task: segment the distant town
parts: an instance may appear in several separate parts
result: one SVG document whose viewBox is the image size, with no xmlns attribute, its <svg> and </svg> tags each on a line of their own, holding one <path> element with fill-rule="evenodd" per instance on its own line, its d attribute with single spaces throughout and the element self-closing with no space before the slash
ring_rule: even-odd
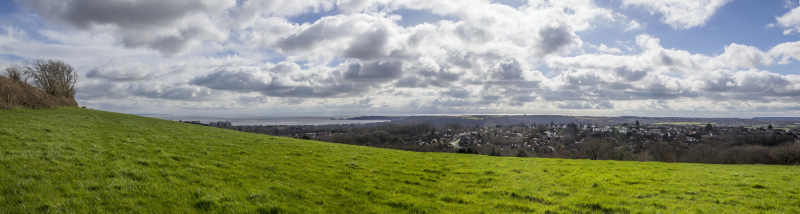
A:
<svg viewBox="0 0 800 214">
<path fill-rule="evenodd" d="M 732 118 L 630 117 L 585 117 L 550 115 L 467 115 L 463 116 L 359 117 L 373 119 L 387 119 L 391 122 L 365 124 L 306 126 L 236 126 L 226 121 L 203 123 L 196 121 L 182 121 L 184 122 L 249 132 L 316 140 L 328 142 L 427 152 L 452 152 L 502 156 L 569 158 L 677 162 L 735 164 L 792 164 L 800 161 L 800 118 L 754 118 L 748 119 Z"/>
</svg>

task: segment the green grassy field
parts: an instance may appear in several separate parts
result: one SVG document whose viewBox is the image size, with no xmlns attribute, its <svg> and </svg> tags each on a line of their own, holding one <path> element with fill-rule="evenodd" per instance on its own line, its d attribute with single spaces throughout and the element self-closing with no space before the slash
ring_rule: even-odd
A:
<svg viewBox="0 0 800 214">
<path fill-rule="evenodd" d="M 730 165 L 712 165 L 495 157 L 477 155 L 411 152 L 301 140 L 240 132 L 122 114 L 75 108 L 61 108 L 48 110 L 19 110 L 0 111 L 0 213 L 37 213 L 41 212 L 86 213 L 444 213 L 800 213 L 800 166 Z"/>
</svg>

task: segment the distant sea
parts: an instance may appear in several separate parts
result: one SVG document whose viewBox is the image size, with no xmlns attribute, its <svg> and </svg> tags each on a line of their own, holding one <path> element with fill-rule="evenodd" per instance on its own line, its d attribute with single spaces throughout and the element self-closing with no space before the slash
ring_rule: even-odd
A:
<svg viewBox="0 0 800 214">
<path fill-rule="evenodd" d="M 199 121 L 205 123 L 223 121 L 231 122 L 232 125 L 309 125 L 313 125 L 364 124 L 373 123 L 388 122 L 391 120 L 348 120 L 353 116 L 342 117 L 344 116 L 331 116 L 327 117 L 319 116 L 295 117 L 283 117 L 261 116 L 186 116 L 155 114 L 139 114 L 142 116 L 175 121 Z"/>
</svg>

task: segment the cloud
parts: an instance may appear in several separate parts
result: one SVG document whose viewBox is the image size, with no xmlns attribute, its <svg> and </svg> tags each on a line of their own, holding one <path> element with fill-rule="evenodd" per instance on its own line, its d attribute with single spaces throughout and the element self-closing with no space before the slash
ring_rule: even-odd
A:
<svg viewBox="0 0 800 214">
<path fill-rule="evenodd" d="M 123 99 L 142 109 L 156 111 L 168 109 L 178 112 L 201 109 L 234 109 L 238 112 L 345 112 L 385 111 L 414 113 L 495 112 L 590 113 L 594 114 L 640 112 L 657 110 L 686 111 L 700 108 L 724 110 L 732 106 L 747 109 L 764 108 L 766 102 L 785 107 L 797 102 L 799 92 L 800 77 L 767 71 L 774 64 L 791 64 L 800 61 L 800 42 L 787 42 L 766 50 L 740 42 L 718 47 L 719 52 L 704 50 L 703 54 L 678 48 L 674 43 L 662 46 L 658 31 L 650 31 L 643 21 L 629 19 L 620 8 L 603 8 L 591 0 L 531 1 L 512 6 L 484 0 L 447 1 L 331 0 L 220 1 L 90 0 L 56 1 L 17 1 L 31 11 L 25 11 L 33 22 L 7 24 L 0 20 L 0 63 L 40 57 L 67 59 L 83 77 L 77 87 L 79 102 L 120 109 Z M 661 22 L 680 30 L 703 26 L 729 0 L 704 0 L 699 2 L 622 0 L 622 7 L 639 7 L 662 16 Z M 793 32 L 797 30 L 792 9 L 774 24 Z M 414 12 L 425 15 L 411 24 L 402 21 Z M 604 33 L 600 40 L 585 37 Z"/>
<path fill-rule="evenodd" d="M 467 98 L 470 96 L 470 92 L 464 89 L 454 88 L 450 88 L 449 90 L 441 92 L 442 95 L 455 98 Z"/>
<path fill-rule="evenodd" d="M 541 51 L 540 55 L 546 55 L 556 53 L 568 53 L 570 50 L 580 46 L 582 43 L 570 28 L 570 26 L 566 25 L 553 23 L 544 28 L 540 30 L 538 35 L 542 38 L 539 41 L 539 46 Z"/>
<path fill-rule="evenodd" d="M 76 87 L 76 99 L 81 100 L 87 100 L 110 99 L 124 99 L 131 96 L 128 92 L 125 85 L 107 81 L 103 80 L 102 81 L 94 80 L 80 80 L 81 84 Z"/>
<path fill-rule="evenodd" d="M 609 101 L 606 101 L 595 104 L 594 104 L 587 102 L 561 102 L 563 103 L 557 105 L 558 108 L 563 109 L 613 109 L 614 105 L 610 102 Z"/>
<path fill-rule="evenodd" d="M 375 61 L 377 62 L 363 63 L 353 63 L 346 66 L 346 70 L 344 72 L 344 79 L 359 82 L 384 82 L 395 79 L 401 76 L 402 73 L 403 63 L 398 61 Z"/>
<path fill-rule="evenodd" d="M 250 67 L 229 67 L 204 76 L 200 76 L 193 79 L 188 83 L 193 85 L 204 86 L 212 89 L 248 92 L 256 92 L 276 90 L 284 90 L 291 87 L 283 85 L 277 78 L 273 78 L 268 75 L 258 75 L 262 72 L 258 68 Z"/>
<path fill-rule="evenodd" d="M 643 25 L 639 22 L 635 20 L 631 20 L 626 26 L 624 30 L 625 31 L 631 31 L 644 28 L 643 27 Z"/>
<path fill-rule="evenodd" d="M 223 9 L 232 7 L 233 1 L 190 1 L 186 0 L 166 1 L 147 0 L 137 1 L 117 1 L 89 0 L 61 1 L 57 2 L 42 0 L 23 1 L 26 7 L 51 20 L 71 25 L 86 30 L 104 30 L 110 27 L 117 34 L 121 36 L 121 43 L 127 47 L 146 47 L 154 49 L 168 55 L 176 55 L 184 52 L 193 46 L 205 40 L 220 40 L 227 37 L 226 31 L 220 29 L 212 19 Z"/>
<path fill-rule="evenodd" d="M 785 29 L 784 34 L 791 34 L 792 32 L 796 32 L 800 33 L 800 7 L 796 7 L 785 14 L 779 17 L 776 17 L 777 23 L 777 25 L 784 28 Z"/>
<path fill-rule="evenodd" d="M 716 10 L 733 0 L 698 0 L 694 1 L 672 0 L 662 0 L 658 1 L 642 0 L 623 0 L 622 7 L 635 6 L 643 7 L 649 10 L 651 14 L 657 12 L 662 14 L 662 22 L 669 25 L 675 29 L 688 29 L 690 28 L 704 26 L 707 21 L 715 14 Z"/>
<path fill-rule="evenodd" d="M 210 89 L 200 87 L 183 85 L 179 86 L 156 84 L 139 84 L 137 85 L 133 85 L 127 90 L 133 95 L 143 97 L 160 99 L 194 101 L 201 101 L 214 100 L 217 95 Z"/>
<path fill-rule="evenodd" d="M 168 72 L 164 69 L 160 67 L 154 67 L 140 63 L 126 63 L 120 60 L 112 60 L 107 63 L 89 70 L 86 75 L 87 78 L 94 78 L 115 81 L 135 81 L 152 80 L 155 78 Z"/>
<path fill-rule="evenodd" d="M 796 42 L 789 42 L 780 44 L 772 48 L 768 53 L 771 57 L 778 59 L 778 64 L 788 64 L 794 60 L 800 61 L 800 41 Z"/>
<path fill-rule="evenodd" d="M 589 46 L 600 52 L 605 53 L 623 53 L 621 52 L 623 51 L 618 48 L 613 48 L 609 47 L 604 44 L 600 44 L 599 46 L 597 45 L 591 45 Z"/>
<path fill-rule="evenodd" d="M 733 43 L 725 47 L 725 52 L 722 54 L 715 57 L 709 61 L 709 65 L 715 68 L 743 69 L 754 68 L 761 65 L 769 65 L 773 63 L 772 57 L 753 46 L 747 46 Z"/>
</svg>

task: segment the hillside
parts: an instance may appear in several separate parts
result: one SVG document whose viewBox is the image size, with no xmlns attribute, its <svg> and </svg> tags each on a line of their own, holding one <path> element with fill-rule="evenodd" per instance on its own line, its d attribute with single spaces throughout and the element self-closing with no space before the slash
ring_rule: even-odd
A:
<svg viewBox="0 0 800 214">
<path fill-rule="evenodd" d="M 0 111 L 0 213 L 64 212 L 69 213 L 407 213 L 739 213 L 800 213 L 800 167 L 791 166 L 678 164 L 527 158 L 505 158 L 464 154 L 420 153 L 308 141 L 246 133 L 129 115 L 68 107 L 37 110 L 20 109 Z"/>
<path fill-rule="evenodd" d="M 28 84 L 8 78 L 4 76 L 0 76 L 0 109 L 23 108 L 39 109 L 46 108 L 53 108 L 61 106 L 69 106 L 78 107 L 77 103 L 74 98 L 60 97 L 53 96 Z"/>
</svg>

